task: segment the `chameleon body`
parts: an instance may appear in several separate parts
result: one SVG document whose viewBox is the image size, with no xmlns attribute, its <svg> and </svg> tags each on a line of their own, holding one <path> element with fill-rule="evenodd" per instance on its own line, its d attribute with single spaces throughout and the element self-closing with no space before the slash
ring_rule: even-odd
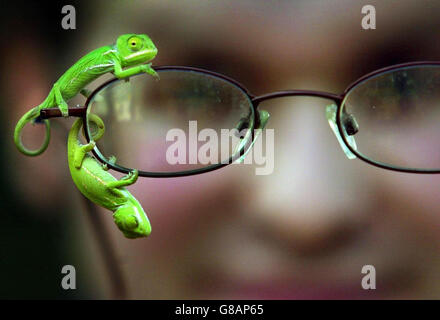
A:
<svg viewBox="0 0 440 320">
<path fill-rule="evenodd" d="M 40 111 L 45 108 L 49 108 L 58 107 L 64 116 L 68 116 L 68 106 L 66 102 L 80 92 L 85 92 L 84 87 L 97 78 L 102 75 L 109 72 L 113 72 L 116 77 L 121 79 L 126 78 L 138 73 L 143 72 L 147 73 L 158 79 L 157 73 L 152 69 L 151 64 L 143 64 L 152 60 L 157 54 L 157 49 L 150 38 L 146 35 L 126 34 L 118 37 L 116 44 L 101 47 L 92 51 L 84 56 L 71 67 L 54 83 L 53 87 L 44 101 L 24 114 L 17 124 L 14 133 L 14 141 L 19 151 L 28 156 L 35 156 L 40 154 L 45 151 L 49 143 L 50 137 L 50 125 L 48 120 L 44 120 L 46 127 L 46 137 L 41 147 L 36 150 L 30 150 L 24 147 L 21 140 L 21 131 L 28 122 L 36 120 L 40 114 Z"/>
<path fill-rule="evenodd" d="M 135 170 L 119 180 L 114 177 L 94 158 L 88 154 L 95 146 L 95 141 L 103 136 L 105 129 L 104 124 L 98 116 L 90 114 L 89 119 L 94 122 L 98 130 L 89 144 L 82 145 L 78 138 L 78 134 L 82 126 L 82 119 L 76 120 L 69 132 L 68 139 L 68 163 L 72 178 L 75 184 L 82 194 L 95 203 L 112 211 L 115 223 L 127 238 L 147 237 L 151 231 L 151 225 L 142 207 L 138 201 L 125 187 L 136 182 L 139 173 Z"/>
</svg>

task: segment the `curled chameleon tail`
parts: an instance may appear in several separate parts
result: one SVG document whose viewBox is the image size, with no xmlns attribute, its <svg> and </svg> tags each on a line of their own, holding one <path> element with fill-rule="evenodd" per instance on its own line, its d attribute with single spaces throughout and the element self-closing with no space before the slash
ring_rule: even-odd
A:
<svg viewBox="0 0 440 320">
<path fill-rule="evenodd" d="M 30 150 L 26 148 L 23 144 L 21 140 L 21 133 L 25 125 L 30 122 L 34 120 L 39 117 L 40 111 L 40 106 L 38 106 L 33 108 L 23 115 L 18 122 L 15 128 L 14 135 L 14 141 L 17 148 L 20 152 L 28 156 L 35 156 L 39 155 L 44 152 L 47 148 L 50 140 L 50 125 L 49 120 L 43 120 L 46 128 L 45 133 L 45 138 L 43 143 L 39 149 L 35 150 Z"/>
</svg>

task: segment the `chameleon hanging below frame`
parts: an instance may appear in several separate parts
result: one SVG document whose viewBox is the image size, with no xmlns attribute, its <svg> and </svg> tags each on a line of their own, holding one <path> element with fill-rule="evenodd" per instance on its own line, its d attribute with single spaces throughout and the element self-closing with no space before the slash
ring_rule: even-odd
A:
<svg viewBox="0 0 440 320">
<path fill-rule="evenodd" d="M 78 135 L 82 125 L 82 119 L 76 120 L 69 132 L 68 139 L 68 163 L 72 178 L 79 191 L 90 200 L 99 205 L 112 211 L 115 223 L 127 238 L 134 238 L 145 237 L 149 235 L 151 231 L 151 225 L 139 201 L 124 187 L 135 183 L 138 177 L 138 172 L 134 170 L 120 180 L 118 180 L 109 173 L 104 166 L 91 156 L 87 154 L 95 147 L 96 143 L 103 135 L 105 131 L 105 126 L 101 118 L 93 114 L 88 114 L 88 120 L 93 122 L 97 130 L 88 144 L 82 145 L 78 139 Z"/>
<path fill-rule="evenodd" d="M 54 83 L 53 87 L 44 101 L 24 114 L 17 124 L 14 133 L 14 142 L 19 151 L 28 156 L 36 156 L 44 152 L 48 146 L 50 138 L 50 127 L 49 120 L 43 120 L 46 127 L 46 134 L 44 142 L 38 150 L 30 150 L 25 147 L 21 140 L 21 133 L 24 127 L 28 122 L 36 120 L 39 117 L 41 109 L 48 108 L 58 107 L 64 116 L 68 117 L 68 106 L 66 102 L 80 92 L 87 96 L 85 86 L 102 75 L 109 72 L 113 72 L 116 77 L 120 79 L 124 79 L 141 72 L 147 73 L 158 79 L 158 75 L 149 62 L 157 55 L 157 49 L 151 39 L 145 34 L 126 34 L 119 36 L 115 44 L 101 47 L 92 51 L 84 56 L 71 67 Z"/>
</svg>

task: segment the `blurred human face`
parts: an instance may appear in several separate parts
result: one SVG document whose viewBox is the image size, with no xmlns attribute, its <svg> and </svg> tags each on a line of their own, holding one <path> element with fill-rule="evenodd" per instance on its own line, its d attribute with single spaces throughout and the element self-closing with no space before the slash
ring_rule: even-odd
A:
<svg viewBox="0 0 440 320">
<path fill-rule="evenodd" d="M 167 179 L 140 179 L 130 189 L 148 214 L 153 231 L 147 240 L 125 240 L 110 218 L 106 221 L 116 243 L 121 265 L 128 283 L 130 298 L 263 298 L 267 299 L 322 298 L 440 298 L 440 283 L 436 271 L 440 263 L 438 227 L 440 223 L 439 177 L 435 175 L 417 175 L 392 172 L 370 166 L 359 160 L 347 160 L 325 119 L 325 107 L 330 101 L 314 98 L 284 98 L 263 102 L 259 108 L 270 112 L 271 117 L 266 128 L 275 130 L 274 171 L 271 175 L 257 176 L 253 165 L 231 165 L 217 171 L 195 176 Z M 86 39 L 92 43 L 100 43 L 117 35 L 139 29 L 153 37 L 160 53 L 155 59 L 157 65 L 187 65 L 201 67 L 225 74 L 241 82 L 255 95 L 285 89 L 312 89 L 339 93 L 356 78 L 375 69 L 408 60 L 438 60 L 440 51 L 425 30 L 440 22 L 427 14 L 440 7 L 431 3 L 427 10 L 417 1 L 401 1 L 398 8 L 378 1 L 371 2 L 381 14 L 381 23 L 376 31 L 361 30 L 361 1 L 292 1 L 266 6 L 266 2 L 228 3 L 193 1 L 177 6 L 162 0 L 143 3 L 102 5 L 98 23 L 102 27 Z M 376 270 L 376 290 L 363 290 L 361 286 L 363 265 L 373 265 Z M 37 166 L 55 175 L 50 190 L 63 190 L 57 171 L 42 160 Z M 120 22 L 114 16 L 131 18 Z M 139 156 L 149 157 L 139 149 Z M 342 4 L 347 9 L 340 14 Z M 405 38 L 396 36 L 404 32 Z M 34 198 L 40 194 L 33 190 Z M 416 26 L 409 31 L 405 27 Z"/>
<path fill-rule="evenodd" d="M 256 176 L 254 167 L 247 165 L 232 165 L 217 171 L 197 176 L 172 179 L 141 179 L 132 190 L 149 213 L 154 230 L 147 242 L 121 242 L 130 264 L 125 265 L 134 297 L 153 298 L 408 298 L 438 297 L 440 287 L 434 271 L 439 264 L 438 235 L 436 230 L 440 220 L 435 213 L 440 207 L 437 195 L 438 177 L 389 172 L 345 157 L 325 119 L 325 105 L 332 102 L 313 98 L 283 98 L 262 103 L 260 109 L 268 110 L 271 115 L 267 128 L 275 130 L 275 171 L 268 176 Z M 302 1 L 302 10 L 296 10 L 298 2 L 286 6 L 283 13 L 256 5 L 250 15 L 246 6 L 222 7 L 206 8 L 197 13 L 199 17 L 186 26 L 185 13 L 192 5 L 176 13 L 183 28 L 166 27 L 156 32 L 164 38 L 159 63 L 205 67 L 231 76 L 242 82 L 255 94 L 284 89 L 314 89 L 339 93 L 351 81 L 365 73 L 386 65 L 404 61 L 392 61 L 369 58 L 366 66 L 364 58 L 369 53 L 381 57 L 390 50 L 385 44 L 393 38 L 397 27 L 390 23 L 382 26 L 381 36 L 363 33 L 354 7 L 348 6 L 349 18 L 336 20 L 331 18 L 332 8 L 322 0 L 320 7 Z M 415 11 L 409 0 L 397 13 L 385 6 L 379 9 L 392 22 L 398 14 L 418 21 L 421 11 Z M 377 277 L 377 290 L 364 291 L 361 286 L 363 265 L 375 265 Z M 431 58 L 422 52 L 415 56 L 397 43 L 394 57 Z M 154 33 L 154 22 L 144 27 Z"/>
</svg>

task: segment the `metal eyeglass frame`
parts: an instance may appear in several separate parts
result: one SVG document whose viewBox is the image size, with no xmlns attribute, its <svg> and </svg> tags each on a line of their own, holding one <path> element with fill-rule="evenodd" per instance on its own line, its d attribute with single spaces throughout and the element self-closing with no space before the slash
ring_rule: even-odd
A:
<svg viewBox="0 0 440 320">
<path fill-rule="evenodd" d="M 222 74 L 198 68 L 182 66 L 165 66 L 153 67 L 157 71 L 175 70 L 180 71 L 192 71 L 219 78 L 233 85 L 245 93 L 251 102 L 251 106 L 253 113 L 255 127 L 258 127 L 260 122 L 258 107 L 261 102 L 271 99 L 292 96 L 303 96 L 324 98 L 332 101 L 337 105 L 336 116 L 336 122 L 340 138 L 351 153 L 365 162 L 377 167 L 400 172 L 415 173 L 440 173 L 440 169 L 422 169 L 398 167 L 390 165 L 367 158 L 356 150 L 347 139 L 342 123 L 341 115 L 344 113 L 341 111 L 345 99 L 350 91 L 359 84 L 371 78 L 384 73 L 404 68 L 420 66 L 440 66 L 440 61 L 417 61 L 389 66 L 372 72 L 365 75 L 353 82 L 346 88 L 342 94 L 335 94 L 326 92 L 310 90 L 290 90 L 278 91 L 257 96 L 250 93 L 248 89 L 238 82 Z M 204 168 L 197 169 L 178 172 L 153 172 L 139 171 L 139 176 L 161 178 L 186 176 L 204 173 L 218 169 L 230 164 L 235 160 L 231 157 L 227 163 L 220 163 Z M 78 117 L 82 118 L 83 123 L 87 123 L 87 111 L 94 96 L 104 88 L 113 82 L 120 81 L 120 79 L 114 78 L 104 83 L 94 90 L 88 97 L 84 106 L 73 107 L 68 109 L 69 116 Z M 91 151 L 98 160 L 112 169 L 124 173 L 129 173 L 132 169 L 120 166 L 110 162 L 100 153 L 97 147 Z M 63 116 L 58 108 L 50 108 L 48 109 L 42 109 L 40 115 L 41 119 L 47 119 Z M 87 142 L 91 141 L 88 130 L 84 130 Z"/>
</svg>

